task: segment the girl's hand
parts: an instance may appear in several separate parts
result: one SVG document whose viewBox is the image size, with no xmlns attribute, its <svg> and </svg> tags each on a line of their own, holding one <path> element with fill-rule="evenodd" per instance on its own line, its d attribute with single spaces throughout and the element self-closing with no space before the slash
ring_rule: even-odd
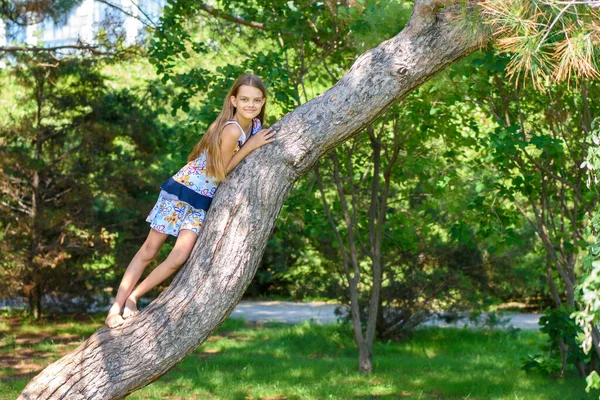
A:
<svg viewBox="0 0 600 400">
<path fill-rule="evenodd" d="M 254 150 L 263 146 L 266 144 L 271 143 L 275 141 L 274 137 L 276 132 L 271 126 L 270 128 L 261 130 L 254 135 L 248 140 L 247 144 Z"/>
</svg>

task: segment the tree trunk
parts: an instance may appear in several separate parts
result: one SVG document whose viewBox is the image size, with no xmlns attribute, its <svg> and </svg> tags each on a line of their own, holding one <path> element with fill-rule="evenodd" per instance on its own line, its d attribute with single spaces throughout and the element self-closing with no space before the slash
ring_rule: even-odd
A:
<svg viewBox="0 0 600 400">
<path fill-rule="evenodd" d="M 552 272 L 553 270 L 553 262 L 551 256 L 547 251 L 546 258 L 546 276 L 549 284 L 551 296 L 554 302 L 556 307 L 561 307 L 562 303 L 558 290 L 556 286 Z"/>
<path fill-rule="evenodd" d="M 35 320 L 39 321 L 41 319 L 42 311 L 41 301 L 42 299 L 42 291 L 41 287 L 38 283 L 34 283 L 28 295 L 29 311 Z"/>
<path fill-rule="evenodd" d="M 449 5 L 449 1 L 423 1 L 417 1 L 409 24 L 400 34 L 360 56 L 346 75 L 331 89 L 282 118 L 275 126 L 278 133 L 276 143 L 260 148 L 243 161 L 220 186 L 193 252 L 168 289 L 138 315 L 116 329 L 101 328 L 74 351 L 49 366 L 31 381 L 21 394 L 20 399 L 110 399 L 121 398 L 159 378 L 205 341 L 227 317 L 239 301 L 254 275 L 279 212 L 294 182 L 312 167 L 323 154 L 353 136 L 374 120 L 390 106 L 443 69 L 477 49 L 477 43 L 448 22 L 460 11 L 452 9 L 437 13 L 442 5 Z"/>
<path fill-rule="evenodd" d="M 333 174 L 344 219 L 347 227 L 348 257 L 345 257 L 352 266 L 352 272 L 348 287 L 350 300 L 350 309 L 355 341 L 359 351 L 359 371 L 364 374 L 368 374 L 372 372 L 372 365 L 371 348 L 363 333 L 363 324 L 361 318 L 361 307 L 359 299 L 359 292 L 358 288 L 360 281 L 360 275 L 359 256 L 354 235 L 355 225 L 351 216 L 354 209 L 351 211 L 346 198 L 339 167 L 338 159 L 335 150 L 331 154 L 333 165 Z M 352 179 L 351 169 L 349 169 L 350 179 Z M 348 154 L 348 159 L 351 160 L 351 154 Z M 345 249 L 341 248 L 342 252 Z"/>
<path fill-rule="evenodd" d="M 359 356 L 359 369 L 360 373 L 365 375 L 369 374 L 373 372 L 372 349 L 372 345 L 370 346 L 364 341 L 358 344 Z"/>
</svg>

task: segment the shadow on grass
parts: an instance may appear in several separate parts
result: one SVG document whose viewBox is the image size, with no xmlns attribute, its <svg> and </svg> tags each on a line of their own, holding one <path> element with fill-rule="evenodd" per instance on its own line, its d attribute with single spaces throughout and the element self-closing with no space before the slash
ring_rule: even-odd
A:
<svg viewBox="0 0 600 400">
<path fill-rule="evenodd" d="M 574 375 L 561 380 L 526 374 L 519 368 L 526 353 L 536 351 L 541 334 L 528 332 L 481 331 L 431 328 L 420 330 L 413 337 L 402 343 L 377 343 L 374 347 L 375 373 L 367 376 L 359 374 L 357 366 L 357 353 L 349 327 L 312 325 L 306 323 L 296 325 L 274 324 L 253 327 L 225 326 L 213 339 L 202 346 L 162 379 L 145 390 L 159 397 L 163 393 L 193 393 L 216 398 L 256 399 L 361 398 L 367 399 L 408 398 L 431 399 L 551 399 L 562 400 L 590 399 L 598 397 L 584 392 L 585 382 Z"/>
<path fill-rule="evenodd" d="M 358 372 L 357 351 L 348 325 L 316 325 L 308 323 L 293 325 L 273 323 L 263 324 L 246 324 L 243 320 L 229 319 L 209 340 L 161 379 L 131 396 L 135 399 L 259 399 L 263 400 L 322 399 L 428 399 L 565 400 L 596 399 L 598 394 L 585 394 L 585 382 L 574 374 L 564 379 L 554 380 L 538 375 L 528 375 L 521 370 L 522 359 L 529 353 L 536 353 L 543 336 L 537 332 L 482 331 L 451 328 L 428 328 L 417 331 L 413 337 L 402 342 L 374 343 L 374 374 L 362 375 Z M 3 332 L 0 354 L 20 354 L 22 366 L 30 363 L 42 368 L 59 356 L 65 346 L 77 346 L 74 336 L 95 329 L 95 323 L 63 322 L 45 326 L 21 327 L 17 330 Z M 36 372 L 20 374 L 17 368 L 10 366 L 1 370 L 5 378 L 0 381 L 0 398 L 14 398 Z M 27 338 L 37 333 L 40 341 L 33 343 Z"/>
</svg>

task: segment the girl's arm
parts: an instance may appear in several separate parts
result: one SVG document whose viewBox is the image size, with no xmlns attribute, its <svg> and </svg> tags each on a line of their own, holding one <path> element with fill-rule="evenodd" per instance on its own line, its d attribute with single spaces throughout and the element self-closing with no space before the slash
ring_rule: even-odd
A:
<svg viewBox="0 0 600 400">
<path fill-rule="evenodd" d="M 275 131 L 271 128 L 262 130 L 258 132 L 253 136 L 242 146 L 238 152 L 234 154 L 235 148 L 240 135 L 239 129 L 232 124 L 227 126 L 223 129 L 221 145 L 222 159 L 226 175 L 241 162 L 242 159 L 256 149 L 274 141 Z"/>
</svg>

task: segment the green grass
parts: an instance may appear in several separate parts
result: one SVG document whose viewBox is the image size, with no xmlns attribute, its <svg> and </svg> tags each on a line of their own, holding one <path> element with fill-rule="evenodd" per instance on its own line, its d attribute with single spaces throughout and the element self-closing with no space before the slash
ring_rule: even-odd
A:
<svg viewBox="0 0 600 400">
<path fill-rule="evenodd" d="M 132 399 L 353 399 L 494 399 L 518 400 L 553 399 L 560 400 L 597 399 L 599 395 L 585 394 L 585 381 L 574 375 L 557 380 L 534 374 L 527 374 L 519 368 L 525 355 L 537 352 L 543 336 L 536 332 L 478 331 L 474 330 L 429 328 L 420 330 L 411 338 L 401 343 L 377 343 L 374 347 L 375 374 L 364 376 L 357 372 L 357 352 L 348 326 L 324 326 L 305 323 L 296 325 L 274 324 L 251 326 L 239 320 L 228 319 L 213 337 L 158 381 L 131 395 Z M 10 350 L 17 353 L 31 351 L 46 356 L 34 358 L 35 363 L 46 365 L 61 354 L 75 347 L 79 339 L 72 341 L 73 336 L 82 337 L 88 335 L 99 325 L 98 321 L 61 320 L 40 326 L 31 323 L 12 328 L 5 322 L 0 322 L 0 356 Z M 4 368 L 0 384 L 0 398 L 14 398 L 33 374 L 21 376 Z M 17 344 L 24 336 L 51 332 L 63 340 L 57 340 L 48 337 L 33 345 Z M 72 342 L 64 343 L 68 337 Z"/>
</svg>

